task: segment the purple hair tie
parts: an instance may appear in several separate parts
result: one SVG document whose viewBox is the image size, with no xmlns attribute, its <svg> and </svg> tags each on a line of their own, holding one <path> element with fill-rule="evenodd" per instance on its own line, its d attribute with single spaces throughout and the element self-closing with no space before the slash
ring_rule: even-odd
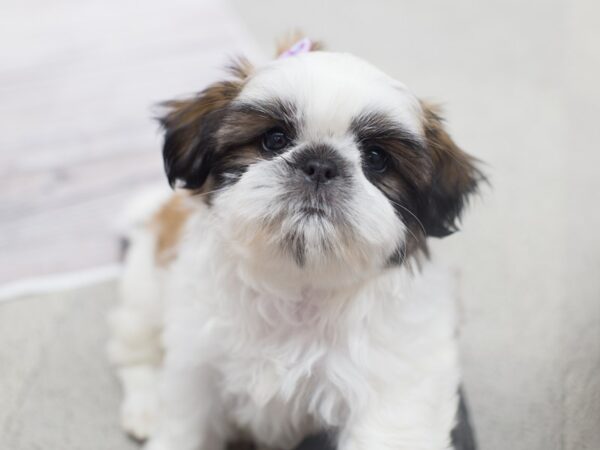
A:
<svg viewBox="0 0 600 450">
<path fill-rule="evenodd" d="M 299 54 L 306 53 L 310 52 L 312 45 L 312 41 L 308 38 L 305 37 L 297 42 L 279 56 L 279 58 L 284 58 L 298 55 Z"/>
</svg>

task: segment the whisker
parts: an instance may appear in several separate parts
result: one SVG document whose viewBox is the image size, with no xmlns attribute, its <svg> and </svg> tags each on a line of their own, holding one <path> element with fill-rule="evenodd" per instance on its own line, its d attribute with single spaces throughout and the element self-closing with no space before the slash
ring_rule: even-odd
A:
<svg viewBox="0 0 600 450">
<path fill-rule="evenodd" d="M 217 193 L 224 190 L 225 188 L 226 187 L 222 187 L 206 192 L 202 192 L 194 193 L 193 196 L 196 197 L 200 197 L 207 196 L 212 194 Z"/>
<path fill-rule="evenodd" d="M 393 204 L 401 208 L 407 212 L 415 219 L 425 235 L 427 235 L 426 229 L 422 223 L 418 218 L 411 210 L 404 206 L 388 198 L 389 201 Z"/>
<path fill-rule="evenodd" d="M 410 229 L 411 228 L 406 227 L 406 231 L 411 235 L 417 244 L 418 246 L 418 242 L 419 242 L 416 236 Z M 406 258 L 406 251 L 403 251 L 404 258 Z"/>
</svg>

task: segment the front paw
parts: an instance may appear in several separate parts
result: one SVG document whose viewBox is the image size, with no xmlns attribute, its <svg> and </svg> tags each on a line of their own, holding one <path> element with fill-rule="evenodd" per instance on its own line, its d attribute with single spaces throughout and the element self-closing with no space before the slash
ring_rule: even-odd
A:
<svg viewBox="0 0 600 450">
<path fill-rule="evenodd" d="M 121 424 L 124 430 L 132 437 L 137 440 L 145 440 L 151 436 L 155 431 L 158 425 L 159 417 L 159 410 L 158 399 L 154 392 L 141 392 L 129 394 L 121 407 Z"/>
</svg>

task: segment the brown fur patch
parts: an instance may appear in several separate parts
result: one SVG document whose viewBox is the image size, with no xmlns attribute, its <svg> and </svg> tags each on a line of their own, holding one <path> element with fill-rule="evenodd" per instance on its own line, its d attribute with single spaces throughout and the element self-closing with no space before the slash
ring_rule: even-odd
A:
<svg viewBox="0 0 600 450">
<path fill-rule="evenodd" d="M 242 83 L 238 80 L 226 80 L 214 83 L 202 91 L 198 96 L 187 99 L 178 99 L 167 101 L 162 104 L 169 109 L 168 113 L 162 120 L 166 125 L 176 129 L 182 129 L 187 126 L 200 121 L 205 116 L 210 112 L 220 109 L 228 105 L 239 93 L 242 87 Z M 191 132 L 196 130 L 188 130 Z"/>
<path fill-rule="evenodd" d="M 429 194 L 430 198 L 423 213 L 424 217 L 423 221 L 428 229 L 428 234 L 437 237 L 442 237 L 458 230 L 456 222 L 459 221 L 462 211 L 470 196 L 476 192 L 480 183 L 486 181 L 486 176 L 478 169 L 479 161 L 459 148 L 444 128 L 439 107 L 422 102 L 424 114 L 424 127 L 427 143 L 427 147 L 430 153 L 433 169 L 433 177 Z"/>
<path fill-rule="evenodd" d="M 180 241 L 185 224 L 191 212 L 190 207 L 185 203 L 189 194 L 182 192 L 176 192 L 160 209 L 154 216 L 151 222 L 151 226 L 157 237 L 157 243 L 155 253 L 156 262 L 160 266 L 166 266 L 174 259 L 177 253 L 177 248 Z"/>
<path fill-rule="evenodd" d="M 254 66 L 246 57 L 240 56 L 233 59 L 227 67 L 229 73 L 238 80 L 243 81 L 247 79 L 254 71 Z"/>
<path fill-rule="evenodd" d="M 159 120 L 166 131 L 163 152 L 164 164 L 169 181 L 172 186 L 178 181 L 182 182 L 184 187 L 197 190 L 201 189 L 207 180 L 209 174 L 207 161 L 211 158 L 216 144 L 215 139 L 216 132 L 220 126 L 229 105 L 238 96 L 245 82 L 253 69 L 250 63 L 244 59 L 238 59 L 233 62 L 229 68 L 233 78 L 214 83 L 192 98 L 168 101 L 162 104 L 167 108 L 167 114 Z"/>
<path fill-rule="evenodd" d="M 438 182 L 443 185 L 446 189 L 462 192 L 469 191 L 473 186 L 474 182 L 479 181 L 482 175 L 475 166 L 478 162 L 475 158 L 469 155 L 459 148 L 449 135 L 444 128 L 439 106 L 423 103 L 424 111 L 425 115 L 424 124 L 425 133 L 429 148 L 431 152 L 433 165 L 438 175 Z"/>
<path fill-rule="evenodd" d="M 299 30 L 294 30 L 288 33 L 277 41 L 276 48 L 276 57 L 280 56 L 289 49 L 295 44 L 302 39 L 306 37 L 304 33 Z M 319 41 L 315 41 L 311 40 L 312 45 L 311 46 L 310 51 L 319 51 L 324 49 L 323 44 Z"/>
</svg>

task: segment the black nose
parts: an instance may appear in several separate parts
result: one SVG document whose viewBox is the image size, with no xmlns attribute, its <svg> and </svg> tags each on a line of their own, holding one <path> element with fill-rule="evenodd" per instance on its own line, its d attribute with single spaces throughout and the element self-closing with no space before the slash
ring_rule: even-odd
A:
<svg viewBox="0 0 600 450">
<path fill-rule="evenodd" d="M 309 181 L 317 183 L 325 183 L 338 176 L 338 169 L 336 163 L 329 159 L 308 159 L 302 166 L 302 170 Z"/>
</svg>

